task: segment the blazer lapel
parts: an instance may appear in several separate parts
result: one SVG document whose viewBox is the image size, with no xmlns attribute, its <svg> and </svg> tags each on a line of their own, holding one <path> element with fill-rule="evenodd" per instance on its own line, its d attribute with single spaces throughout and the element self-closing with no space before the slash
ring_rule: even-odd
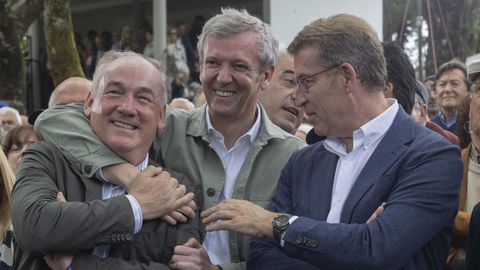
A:
<svg viewBox="0 0 480 270">
<path fill-rule="evenodd" d="M 407 149 L 407 144 L 411 142 L 414 138 L 414 121 L 400 108 L 390 128 L 367 162 L 357 178 L 344 205 L 342 212 L 340 221 L 349 223 L 354 209 L 358 203 L 379 177 L 383 175 L 397 160 Z"/>
<path fill-rule="evenodd" d="M 318 220 L 326 220 L 330 209 L 333 184 L 338 160 L 338 156 L 325 150 L 323 151 L 319 151 L 315 153 L 314 157 L 318 165 L 313 167 L 311 176 L 312 182 L 310 185 L 304 185 L 310 188 L 309 192 L 310 196 L 310 202 L 318 202 L 316 203 L 309 203 L 310 207 L 310 214 Z"/>
</svg>

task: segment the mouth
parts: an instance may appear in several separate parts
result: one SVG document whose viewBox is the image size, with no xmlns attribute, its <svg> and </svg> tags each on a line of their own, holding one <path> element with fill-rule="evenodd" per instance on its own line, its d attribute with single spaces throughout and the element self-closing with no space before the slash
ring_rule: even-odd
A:
<svg viewBox="0 0 480 270">
<path fill-rule="evenodd" d="M 121 128 L 130 130 L 134 130 L 138 128 L 134 125 L 128 123 L 117 121 L 112 121 L 113 125 L 114 125 Z"/>
<path fill-rule="evenodd" d="M 282 108 L 282 109 L 292 114 L 297 117 L 299 114 L 299 110 L 297 108 L 289 106 L 285 106 L 283 107 Z"/>
<path fill-rule="evenodd" d="M 221 97 L 229 97 L 235 94 L 235 92 L 223 90 L 214 90 L 216 94 L 217 95 Z"/>
</svg>

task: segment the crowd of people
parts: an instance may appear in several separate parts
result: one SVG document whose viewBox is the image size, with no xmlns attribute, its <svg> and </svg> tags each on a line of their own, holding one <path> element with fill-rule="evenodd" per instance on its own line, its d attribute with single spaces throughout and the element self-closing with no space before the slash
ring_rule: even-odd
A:
<svg viewBox="0 0 480 270">
<path fill-rule="evenodd" d="M 168 29 L 169 40 L 163 64 L 153 58 L 148 45 L 137 52 L 122 32 L 121 41 L 88 56 L 95 65 L 88 78 L 70 78 L 58 85 L 50 97 L 49 108 L 22 118 L 18 111 L 4 103 L 0 109 L 0 140 L 4 149 L 0 155 L 1 183 L 0 232 L 4 241 L 0 253 L 0 269 L 279 269 L 480 269 L 480 192 L 476 184 L 480 176 L 480 60 L 466 65 L 455 59 L 440 66 L 437 73 L 423 82 L 416 80 L 413 67 L 404 51 L 394 42 L 381 43 L 370 25 L 358 17 L 342 14 L 316 20 L 302 29 L 287 48 L 280 48 L 272 28 L 244 10 L 226 8 L 203 24 L 193 51 L 195 62 L 189 62 L 186 46 L 179 50 L 186 29 L 179 24 Z"/>
</svg>

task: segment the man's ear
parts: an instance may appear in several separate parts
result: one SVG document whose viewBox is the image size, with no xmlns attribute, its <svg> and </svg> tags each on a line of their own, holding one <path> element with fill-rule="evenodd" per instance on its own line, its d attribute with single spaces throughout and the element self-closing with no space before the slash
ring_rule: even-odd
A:
<svg viewBox="0 0 480 270">
<path fill-rule="evenodd" d="M 261 80 L 260 84 L 260 88 L 261 90 L 265 90 L 268 88 L 270 80 L 272 79 L 275 68 L 273 65 L 270 65 L 261 75 L 260 80 Z"/>
<path fill-rule="evenodd" d="M 394 89 L 393 84 L 389 82 L 387 82 L 387 87 L 384 95 L 385 95 L 386 98 L 391 98 L 393 97 L 393 93 Z"/>
<path fill-rule="evenodd" d="M 351 92 L 353 89 L 353 87 L 357 80 L 357 73 L 354 67 L 349 63 L 345 62 L 346 63 L 342 63 L 339 67 L 341 69 L 343 78 L 344 78 L 345 88 L 347 92 Z"/>
<path fill-rule="evenodd" d="M 166 124 L 166 107 L 168 106 L 164 106 L 160 109 L 159 114 L 159 119 L 157 125 L 157 129 L 159 129 L 159 130 L 164 128 Z"/>
<path fill-rule="evenodd" d="M 88 118 L 90 118 L 92 110 L 92 106 L 94 99 L 91 92 L 89 92 L 85 103 L 84 104 L 84 115 Z"/>
<path fill-rule="evenodd" d="M 424 105 L 420 106 L 420 116 L 422 120 L 422 121 L 426 122 L 429 121 L 428 112 L 428 107 L 425 103 Z"/>
</svg>

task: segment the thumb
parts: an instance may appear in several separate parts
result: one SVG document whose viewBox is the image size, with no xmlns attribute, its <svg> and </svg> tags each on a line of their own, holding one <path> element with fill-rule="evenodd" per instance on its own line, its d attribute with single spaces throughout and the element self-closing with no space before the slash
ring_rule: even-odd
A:
<svg viewBox="0 0 480 270">
<path fill-rule="evenodd" d="M 67 202 L 62 192 L 58 192 L 56 198 L 57 202 L 61 203 L 63 202 Z"/>
<path fill-rule="evenodd" d="M 193 248 L 200 248 L 201 246 L 199 242 L 194 238 L 190 238 L 185 244 L 182 245 L 187 246 Z"/>
</svg>

